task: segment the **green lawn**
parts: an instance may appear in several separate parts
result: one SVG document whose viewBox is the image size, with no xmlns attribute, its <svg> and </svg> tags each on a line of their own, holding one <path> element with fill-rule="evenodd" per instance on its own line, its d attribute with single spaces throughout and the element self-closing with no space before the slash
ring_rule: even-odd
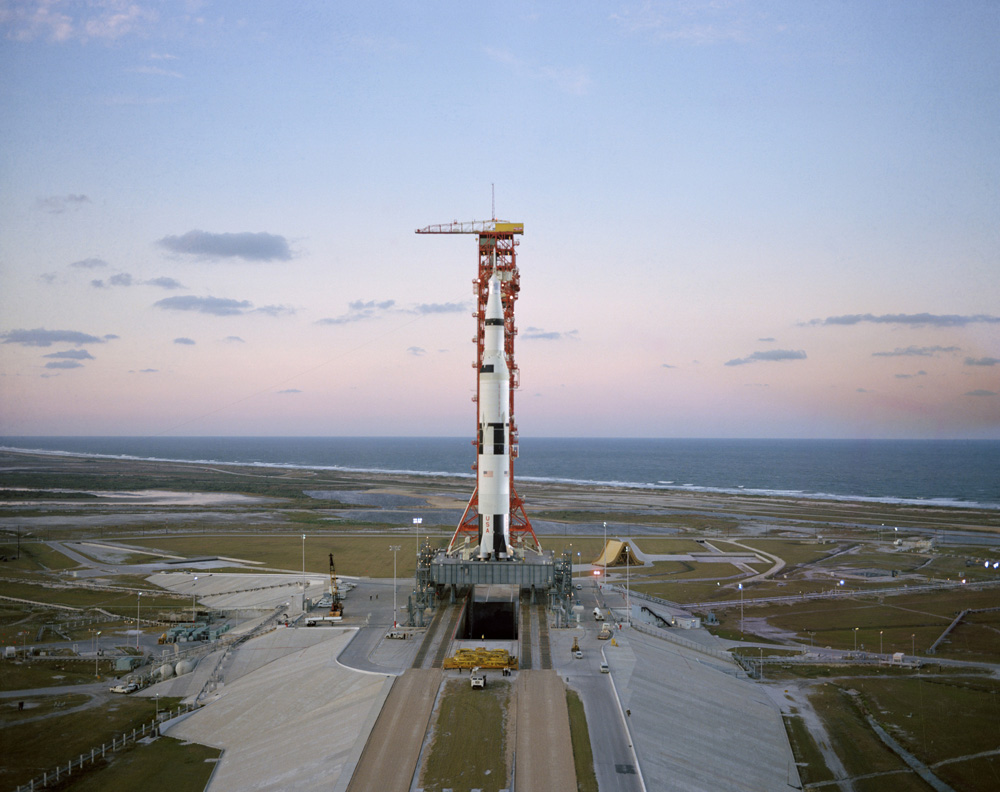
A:
<svg viewBox="0 0 1000 792">
<path fill-rule="evenodd" d="M 147 699 L 130 696 L 119 696 L 109 704 L 28 723 L 5 724 L 2 733 L 4 759 L 0 771 L 0 787 L 13 789 L 34 777 L 78 757 L 124 733 L 153 721 L 157 703 Z M 159 707 L 175 706 L 177 700 L 160 699 Z M 24 719 L 32 714 L 26 710 L 23 714 L 15 713 Z"/>
<path fill-rule="evenodd" d="M 433 740 L 422 770 L 421 785 L 429 792 L 440 792 L 448 787 L 459 790 L 477 788 L 487 792 L 495 792 L 508 786 L 506 710 L 511 694 L 511 685 L 505 681 L 495 680 L 491 678 L 490 684 L 483 690 L 473 690 L 466 679 L 448 680 L 442 694 L 435 723 Z"/>
<path fill-rule="evenodd" d="M 169 778 L 169 789 L 173 792 L 203 792 L 218 759 L 222 752 L 217 749 L 190 743 L 186 743 L 167 737 L 161 737 L 147 745 L 138 745 L 116 756 L 106 767 L 89 770 L 76 781 L 65 788 L 68 792 L 105 792 L 110 789 L 119 792 L 146 792 L 164 787 L 165 780 Z"/>
<path fill-rule="evenodd" d="M 567 687 L 566 693 L 572 745 L 578 792 L 598 792 L 598 788 L 589 733 L 582 701 L 576 692 Z"/>
</svg>

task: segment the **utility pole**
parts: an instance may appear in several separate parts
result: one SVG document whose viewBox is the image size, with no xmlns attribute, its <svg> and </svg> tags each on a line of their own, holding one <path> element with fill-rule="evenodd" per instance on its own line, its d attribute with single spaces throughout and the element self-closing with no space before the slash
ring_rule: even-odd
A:
<svg viewBox="0 0 1000 792">
<path fill-rule="evenodd" d="M 742 635 L 744 631 L 744 611 L 743 588 L 743 583 L 738 583 L 741 597 L 740 596 L 741 607 L 741 611 L 740 630 Z"/>
</svg>

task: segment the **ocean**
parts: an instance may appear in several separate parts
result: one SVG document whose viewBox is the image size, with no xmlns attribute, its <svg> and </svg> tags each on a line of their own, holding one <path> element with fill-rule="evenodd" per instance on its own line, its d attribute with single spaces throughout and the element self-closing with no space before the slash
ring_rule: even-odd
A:
<svg viewBox="0 0 1000 792">
<path fill-rule="evenodd" d="M 1000 509 L 1000 440 L 835 440 L 607 439 L 523 438 L 515 468 L 515 480 L 710 492 L 792 496 L 802 498 Z M 475 453 L 469 438 L 141 437 L 0 437 L 0 448 L 125 459 L 163 460 L 367 472 L 395 472 L 421 476 L 471 476 Z"/>
</svg>

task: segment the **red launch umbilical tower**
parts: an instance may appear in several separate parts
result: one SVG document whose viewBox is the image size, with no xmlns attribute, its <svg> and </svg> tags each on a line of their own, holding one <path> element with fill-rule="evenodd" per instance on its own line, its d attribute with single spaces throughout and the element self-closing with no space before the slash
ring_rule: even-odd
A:
<svg viewBox="0 0 1000 792">
<path fill-rule="evenodd" d="M 488 221 L 460 222 L 428 226 L 415 232 L 422 234 L 474 234 L 478 236 L 478 277 L 472 282 L 477 301 L 477 310 L 473 315 L 477 320 L 477 336 L 473 339 L 477 348 L 477 356 L 473 368 L 478 372 L 483 365 L 486 324 L 486 309 L 489 279 L 495 274 L 500 278 L 504 323 L 504 351 L 510 379 L 509 396 L 510 438 L 510 538 L 515 548 L 541 549 L 514 484 L 514 461 L 518 455 L 518 438 L 514 411 L 515 391 L 519 384 L 519 373 L 514 356 L 514 340 L 517 332 L 514 320 L 514 307 L 520 287 L 515 248 L 519 243 L 515 236 L 523 235 L 523 224 L 492 219 Z M 461 538 L 470 536 L 474 542 L 479 533 L 478 485 L 473 493 L 449 545 L 449 554 L 456 548 Z M 473 400 L 477 405 L 477 436 L 478 428 L 479 379 L 477 376 L 477 392 Z M 478 444 L 478 437 L 472 440 L 473 447 Z"/>
</svg>

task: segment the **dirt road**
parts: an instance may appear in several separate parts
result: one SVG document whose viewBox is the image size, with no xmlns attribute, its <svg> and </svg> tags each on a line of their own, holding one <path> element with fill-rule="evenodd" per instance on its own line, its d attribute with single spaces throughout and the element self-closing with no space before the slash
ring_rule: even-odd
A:
<svg viewBox="0 0 1000 792">
<path fill-rule="evenodd" d="M 363 792 L 369 790 L 384 792 L 408 792 L 411 784 L 443 672 L 436 669 L 410 669 L 396 679 L 368 740 L 348 788 L 348 792 Z"/>
<path fill-rule="evenodd" d="M 550 792 L 575 792 L 577 788 L 564 684 L 555 671 L 551 670 L 521 671 L 517 681 L 517 699 L 516 776 L 518 789 L 543 790 Z"/>
</svg>

